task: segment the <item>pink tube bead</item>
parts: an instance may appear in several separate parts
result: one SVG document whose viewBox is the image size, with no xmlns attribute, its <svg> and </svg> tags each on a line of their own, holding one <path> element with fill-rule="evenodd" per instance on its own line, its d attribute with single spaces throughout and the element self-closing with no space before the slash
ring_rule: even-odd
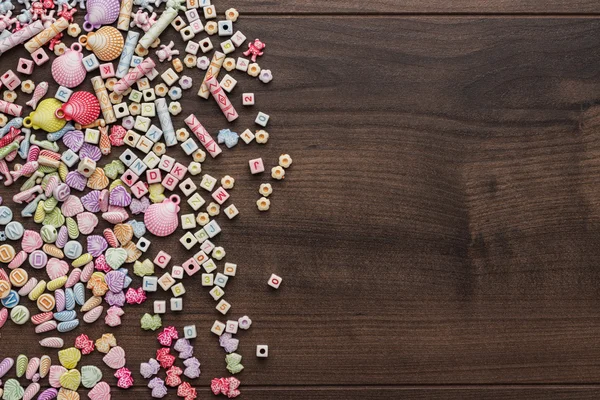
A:
<svg viewBox="0 0 600 400">
<path fill-rule="evenodd" d="M 196 136 L 201 143 L 210 155 L 214 158 L 219 155 L 222 151 L 221 149 L 211 136 L 202 125 L 196 117 L 191 113 L 184 121 Z"/>
</svg>

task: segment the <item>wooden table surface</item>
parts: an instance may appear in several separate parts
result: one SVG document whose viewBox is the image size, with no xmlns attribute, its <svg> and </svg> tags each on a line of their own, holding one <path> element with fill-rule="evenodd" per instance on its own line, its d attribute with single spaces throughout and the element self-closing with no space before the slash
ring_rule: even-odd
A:
<svg viewBox="0 0 600 400">
<path fill-rule="evenodd" d="M 600 184 L 600 45 L 600 4 L 596 1 L 522 0 L 486 1 L 306 0 L 302 1 L 234 0 L 216 3 L 220 13 L 233 5 L 242 13 L 237 26 L 251 39 L 257 36 L 268 44 L 261 65 L 272 70 L 276 78 L 268 86 L 234 73 L 240 82 L 232 98 L 242 117 L 232 125 L 237 132 L 252 126 L 256 111 L 270 113 L 270 142 L 264 147 L 242 144 L 203 165 L 203 171 L 217 177 L 229 174 L 238 179 L 231 200 L 242 212 L 237 220 L 218 219 L 224 229 L 217 242 L 227 249 L 227 261 L 238 263 L 239 273 L 226 287 L 226 299 L 232 303 L 231 318 L 247 314 L 255 321 L 252 329 L 239 335 L 245 369 L 239 376 L 244 399 L 596 399 L 600 393 L 600 245 L 600 194 L 595 185 Z M 202 361 L 202 376 L 192 382 L 203 398 L 213 397 L 208 388 L 211 378 L 226 375 L 224 353 L 208 329 L 219 316 L 208 293 L 195 279 L 185 278 L 184 312 L 164 316 L 164 324 L 197 324 L 196 355 Z M 83 331 L 93 338 L 112 331 L 127 352 L 127 365 L 134 371 L 135 387 L 129 391 L 113 389 L 113 399 L 151 397 L 138 371 L 139 363 L 155 355 L 156 333 L 140 331 L 139 317 L 153 308 L 151 300 L 140 306 L 127 306 L 122 326 L 111 330 L 100 321 L 64 336 L 68 343 Z M 258 185 L 269 178 L 247 174 L 247 160 L 261 156 L 270 167 L 284 151 L 295 160 L 284 181 L 275 183 L 271 211 L 259 214 L 255 205 Z M 19 328 L 9 322 L 1 331 L 0 356 L 43 355 L 31 325 Z M 214 102 L 196 98 L 197 85 L 180 100 L 185 111 L 175 119 L 176 128 L 193 111 L 213 134 L 227 125 Z M 153 241 L 151 255 L 162 248 L 185 260 L 176 237 Z M 255 91 L 258 103 L 253 109 L 241 108 L 241 92 Z M 285 278 L 279 291 L 270 290 L 265 282 L 273 271 Z M 263 361 L 254 356 L 256 344 L 269 344 L 271 357 Z M 5 69 L 12 68 L 22 52 L 16 49 L 2 58 Z M 95 353 L 80 363 L 102 365 L 101 354 Z M 49 67 L 36 69 L 35 80 L 49 79 Z M 0 188 L 6 204 L 16 188 Z M 148 299 L 169 299 L 168 293 L 157 293 Z M 114 385 L 116 380 L 104 369 L 106 381 Z M 188 73 L 199 82 L 201 70 Z M 165 36 L 176 38 L 172 27 Z"/>
</svg>

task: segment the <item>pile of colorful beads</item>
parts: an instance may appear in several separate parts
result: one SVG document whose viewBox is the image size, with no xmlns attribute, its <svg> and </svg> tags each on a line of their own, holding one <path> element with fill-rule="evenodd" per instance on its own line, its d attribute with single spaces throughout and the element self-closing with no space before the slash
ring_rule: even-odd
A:
<svg viewBox="0 0 600 400">
<path fill-rule="evenodd" d="M 246 130 L 240 134 L 226 128 L 219 130 L 216 142 L 193 112 L 185 118 L 185 127 L 175 127 L 172 117 L 183 112 L 180 100 L 195 84 L 193 76 L 199 69 L 204 77 L 196 80 L 199 98 L 214 99 L 229 124 L 240 116 L 229 98 L 238 84 L 233 71 L 270 83 L 274 74 L 256 63 L 267 47 L 259 38 L 248 43 L 242 57 L 231 57 L 246 41 L 246 35 L 233 28 L 240 15 L 234 8 L 226 10 L 222 21 L 210 0 L 82 0 L 23 1 L 18 16 L 14 5 L 8 0 L 0 8 L 0 56 L 21 44 L 32 58 L 20 58 L 15 69 L 0 74 L 0 82 L 5 89 L 0 105 L 0 176 L 5 186 L 17 188 L 11 199 L 21 206 L 20 216 L 38 225 L 34 228 L 14 219 L 18 211 L 0 205 L 0 249 L 0 262 L 9 272 L 0 267 L 0 329 L 9 319 L 19 326 L 31 321 L 37 334 L 52 334 L 38 341 L 42 347 L 57 348 L 60 365 L 51 366 L 49 356 L 29 360 L 24 356 L 17 357 L 17 375 L 26 373 L 32 383 L 24 390 L 16 380 L 5 381 L 3 399 L 31 398 L 41 389 L 37 381 L 48 374 L 51 387 L 42 393 L 39 398 L 79 398 L 76 392 L 80 384 L 89 389 L 92 400 L 110 399 L 110 389 L 97 366 L 76 368 L 81 356 L 97 350 L 104 353 L 104 364 L 115 370 L 116 386 L 125 389 L 134 385 L 130 370 L 125 367 L 125 352 L 110 333 L 94 342 L 82 333 L 68 349 L 60 335 L 102 319 L 111 328 L 121 325 L 125 304 L 141 306 L 158 287 L 171 292 L 170 311 L 183 311 L 184 279 L 199 274 L 219 313 L 226 316 L 233 306 L 223 298 L 228 280 L 237 275 L 237 264 L 225 262 L 220 273 L 218 263 L 226 257 L 226 249 L 213 243 L 222 229 L 216 219 L 230 197 L 236 179 L 229 175 L 218 178 L 202 172 L 208 154 L 212 159 L 240 143 L 266 145 L 271 135 L 265 130 L 271 117 L 262 111 L 256 114 L 257 131 Z M 156 374 L 159 367 L 167 369 L 167 380 L 155 377 L 148 383 L 154 397 L 164 397 L 168 387 L 177 387 L 178 397 L 196 399 L 196 390 L 179 375 L 195 380 L 201 373 L 190 340 L 196 337 L 196 325 L 184 326 L 182 339 L 174 327 L 167 327 L 158 335 L 163 348 L 139 369 L 146 379 Z M 243 371 L 242 356 L 235 352 L 240 341 L 232 336 L 252 325 L 249 317 L 216 322 L 210 328 L 226 351 L 225 366 L 232 375 Z M 147 258 L 154 237 L 175 237 L 189 254 L 177 261 L 164 251 Z M 141 329 L 155 331 L 163 325 L 160 315 L 167 311 L 167 301 L 154 300 L 152 311 L 144 313 L 140 320 Z M 240 382 L 232 377 L 213 380 L 212 389 L 231 398 L 237 396 Z M 53 97 L 48 97 L 49 83 L 33 81 L 35 68 L 50 66 L 51 75 L 59 86 Z M 270 171 L 275 182 L 284 179 L 293 159 L 284 153 Z M 260 184 L 256 206 L 260 212 L 270 210 L 272 184 Z M 177 49 L 175 41 L 161 44 L 160 36 L 171 25 L 180 35 L 185 48 Z M 266 171 L 263 158 L 249 159 L 250 174 L 259 175 Z M 257 101 L 255 93 L 241 93 L 243 109 L 251 110 Z M 174 339 L 185 369 L 176 366 L 169 349 Z M 178 145 L 191 160 L 175 159 L 166 153 Z M 229 220 L 240 214 L 232 202 L 222 210 Z M 266 284 L 277 290 L 283 278 L 272 273 Z M 33 316 L 21 302 L 26 297 L 41 311 Z M 9 357 L 0 364 L 0 378 L 13 366 Z M 75 90 L 89 78 L 94 91 Z M 259 345 L 255 355 L 268 357 L 268 346 Z M 142 278 L 142 287 L 132 287 L 132 274 Z M 32 97 L 20 106 L 17 90 Z M 119 147 L 126 147 L 116 159 L 105 159 Z M 155 266 L 169 270 L 155 276 Z M 216 51 L 212 37 L 222 38 Z M 69 37 L 77 40 L 68 46 L 64 41 Z M 182 207 L 191 208 L 192 212 L 181 213 Z M 77 3 L 86 15 L 78 15 Z M 23 118 L 25 108 L 34 109 Z M 228 72 L 218 81 L 222 69 Z"/>
</svg>

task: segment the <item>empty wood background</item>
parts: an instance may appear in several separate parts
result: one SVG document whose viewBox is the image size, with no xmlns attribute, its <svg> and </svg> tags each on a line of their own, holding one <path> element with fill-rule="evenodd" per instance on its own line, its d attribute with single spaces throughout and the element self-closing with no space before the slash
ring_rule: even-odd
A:
<svg viewBox="0 0 600 400">
<path fill-rule="evenodd" d="M 239 334 L 245 371 L 238 375 L 244 399 L 596 399 L 600 391 L 600 245 L 600 107 L 596 104 L 600 91 L 600 5 L 597 1 L 517 0 L 478 1 L 314 0 L 294 1 L 234 0 L 215 2 L 220 13 L 232 5 L 242 13 L 237 26 L 250 38 L 259 37 L 268 44 L 260 64 L 272 70 L 276 78 L 267 86 L 243 77 L 232 98 L 242 114 L 234 129 L 250 128 L 256 111 L 269 112 L 271 140 L 266 147 L 240 145 L 202 167 L 212 176 L 232 175 L 238 180 L 231 199 L 243 213 L 235 221 L 220 220 L 224 229 L 218 243 L 227 247 L 227 260 L 239 264 L 239 274 L 227 285 L 225 298 L 232 303 L 231 317 L 249 314 L 255 322 L 250 331 Z M 208 386 L 213 377 L 226 375 L 223 352 L 208 329 L 219 316 L 206 290 L 195 280 L 187 278 L 183 313 L 165 315 L 164 324 L 197 324 L 199 334 L 194 343 L 204 373 L 193 383 L 202 398 L 210 397 Z M 150 301 L 141 306 L 127 306 L 123 326 L 109 330 L 101 321 L 65 336 L 69 344 L 82 331 L 95 338 L 110 330 L 126 350 L 137 383 L 132 391 L 113 389 L 113 399 L 147 398 L 151 395 L 137 369 L 159 348 L 154 333 L 140 331 L 139 318 L 153 306 Z M 261 155 L 270 167 L 284 151 L 295 159 L 284 182 L 275 184 L 271 210 L 263 215 L 256 212 L 257 187 L 268 178 L 248 175 L 247 160 Z M 9 322 L 1 332 L 1 356 L 43 355 L 32 326 L 16 327 Z M 176 125 L 193 110 L 213 134 L 227 126 L 214 103 L 197 99 L 196 87 L 181 100 L 184 110 Z M 153 252 L 164 248 L 185 258 L 176 237 L 153 241 Z M 257 92 L 257 104 L 253 110 L 241 109 L 241 91 Z M 285 278 L 279 291 L 270 290 L 265 282 L 273 271 Z M 269 344 L 271 356 L 265 361 L 254 358 L 255 344 Z M 9 69 L 23 53 L 16 49 L 1 59 Z M 81 364 L 102 365 L 100 354 L 85 357 Z M 49 67 L 37 70 L 34 79 L 49 79 Z M 0 189 L 6 203 L 15 188 Z M 158 292 L 150 300 L 170 297 Z M 117 381 L 104 369 L 108 383 Z M 200 70 L 188 73 L 200 80 Z"/>
</svg>

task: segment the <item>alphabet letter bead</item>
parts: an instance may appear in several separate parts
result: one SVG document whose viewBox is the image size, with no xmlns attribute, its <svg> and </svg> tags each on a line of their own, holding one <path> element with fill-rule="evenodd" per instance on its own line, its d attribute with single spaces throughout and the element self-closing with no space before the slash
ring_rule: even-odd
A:
<svg viewBox="0 0 600 400">
<path fill-rule="evenodd" d="M 213 325 L 210 331 L 218 336 L 221 336 L 224 332 L 226 327 L 225 324 L 221 323 L 220 321 L 216 320 Z"/>
<path fill-rule="evenodd" d="M 250 170 L 252 174 L 258 174 L 264 172 L 264 166 L 262 158 L 256 158 L 258 159 L 249 160 L 249 162 Z"/>
<path fill-rule="evenodd" d="M 184 287 L 182 283 L 177 283 L 177 284 L 171 287 L 172 292 L 175 297 L 178 297 L 182 295 L 186 292 Z"/>
<path fill-rule="evenodd" d="M 155 314 L 162 314 L 166 313 L 166 301 L 162 300 L 155 300 L 153 305 Z"/>
<path fill-rule="evenodd" d="M 224 300 L 222 300 L 217 304 L 216 309 L 224 315 L 226 315 L 230 308 L 231 308 L 231 304 Z"/>
<path fill-rule="evenodd" d="M 266 114 L 262 112 L 259 112 L 256 118 L 255 123 L 263 127 L 266 127 L 270 117 Z"/>
<path fill-rule="evenodd" d="M 255 97 L 254 93 L 243 93 L 242 97 L 243 105 L 246 106 L 251 106 L 255 104 Z"/>
<path fill-rule="evenodd" d="M 268 285 L 276 289 L 278 289 L 282 281 L 282 278 L 274 274 L 273 273 L 269 279 L 268 284 Z"/>
<path fill-rule="evenodd" d="M 184 337 L 187 339 L 192 339 L 197 337 L 196 326 L 194 325 L 190 325 L 188 326 L 184 326 Z"/>
<path fill-rule="evenodd" d="M 182 311 L 183 309 L 183 299 L 181 298 L 171 298 L 170 301 L 170 305 L 171 311 Z"/>
<path fill-rule="evenodd" d="M 171 256 L 165 252 L 161 250 L 157 255 L 154 260 L 154 263 L 160 267 L 164 269 L 170 261 L 171 260 Z"/>
<path fill-rule="evenodd" d="M 267 358 L 268 356 L 268 350 L 269 350 L 267 345 L 257 345 L 256 352 L 256 356 L 260 358 Z"/>
</svg>

